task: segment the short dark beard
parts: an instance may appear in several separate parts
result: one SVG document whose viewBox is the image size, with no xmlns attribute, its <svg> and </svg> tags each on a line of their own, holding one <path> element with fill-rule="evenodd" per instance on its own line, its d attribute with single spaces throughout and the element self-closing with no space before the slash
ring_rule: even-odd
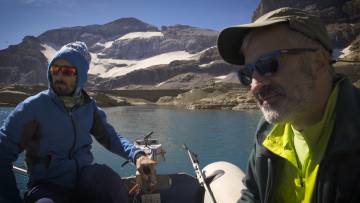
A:
<svg viewBox="0 0 360 203">
<path fill-rule="evenodd" d="M 62 91 L 67 89 L 66 86 L 66 85 L 63 81 L 59 80 L 57 81 L 55 81 L 52 88 L 53 88 L 53 89 L 58 96 L 72 96 L 75 90 L 74 90 L 69 93 Z M 65 87 L 65 88 L 59 88 L 61 89 L 56 88 L 56 84 L 63 84 Z"/>
</svg>

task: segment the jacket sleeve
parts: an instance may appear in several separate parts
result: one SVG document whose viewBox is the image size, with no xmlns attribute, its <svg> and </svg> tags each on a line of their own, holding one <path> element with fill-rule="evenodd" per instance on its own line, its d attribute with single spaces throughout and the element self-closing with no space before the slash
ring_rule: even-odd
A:
<svg viewBox="0 0 360 203">
<path fill-rule="evenodd" d="M 110 151 L 121 156 L 126 159 L 131 159 L 135 163 L 136 159 L 140 154 L 144 154 L 144 152 L 131 143 L 125 138 L 120 134 L 116 132 L 112 125 L 108 123 L 105 112 L 100 108 L 96 106 L 94 101 L 94 118 L 92 127 L 91 132 L 98 142 Z"/>
<path fill-rule="evenodd" d="M 242 194 L 239 202 L 242 203 L 256 203 L 260 202 L 259 197 L 259 193 L 258 188 L 256 182 L 256 177 L 255 172 L 256 174 L 255 167 L 255 149 L 254 147 L 250 155 L 247 170 L 246 175 L 243 180 L 243 182 L 246 188 L 242 190 Z"/>
<path fill-rule="evenodd" d="M 21 202 L 19 193 L 12 168 L 12 163 L 17 160 L 19 154 L 24 148 L 22 143 L 23 136 L 26 130 L 26 124 L 31 123 L 32 117 L 31 109 L 27 108 L 24 103 L 20 103 L 14 110 L 5 120 L 0 130 L 0 194 L 0 198 L 1 202 Z"/>
</svg>

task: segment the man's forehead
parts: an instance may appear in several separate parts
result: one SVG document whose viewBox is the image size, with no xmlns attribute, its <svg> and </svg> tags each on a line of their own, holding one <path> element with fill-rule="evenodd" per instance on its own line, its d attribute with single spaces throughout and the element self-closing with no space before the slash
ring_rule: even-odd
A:
<svg viewBox="0 0 360 203">
<path fill-rule="evenodd" d="M 280 25 L 276 25 L 258 29 L 250 33 L 246 37 L 244 46 L 242 48 L 246 63 L 252 62 L 261 56 L 272 51 L 282 49 L 295 48 L 291 40 L 292 40 L 291 36 L 291 32 L 287 25 L 282 24 L 278 24 Z"/>
<path fill-rule="evenodd" d="M 260 40 L 264 40 L 266 44 L 273 44 L 278 46 L 282 46 L 283 43 L 281 44 L 275 43 L 274 40 L 280 40 L 280 41 L 285 43 L 291 41 L 292 31 L 286 24 L 278 24 L 271 26 L 257 29 L 248 34 L 246 37 L 248 41 L 247 46 L 248 47 L 254 46 L 254 44 L 259 44 L 255 42 L 257 42 Z"/>
</svg>

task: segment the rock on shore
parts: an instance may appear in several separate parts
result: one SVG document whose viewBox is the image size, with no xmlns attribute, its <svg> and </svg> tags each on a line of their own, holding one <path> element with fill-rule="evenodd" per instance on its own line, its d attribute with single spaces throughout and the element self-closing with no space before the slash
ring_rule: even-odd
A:
<svg viewBox="0 0 360 203">
<path fill-rule="evenodd" d="M 175 105 L 183 107 L 187 109 L 212 109 L 235 110 L 256 110 L 257 108 L 255 101 L 252 97 L 248 92 L 248 88 L 243 87 L 237 83 L 214 83 L 214 84 L 205 88 L 201 88 L 193 89 L 185 93 L 179 95 L 175 97 L 162 97 L 158 100 L 157 104 L 166 105 Z"/>
</svg>

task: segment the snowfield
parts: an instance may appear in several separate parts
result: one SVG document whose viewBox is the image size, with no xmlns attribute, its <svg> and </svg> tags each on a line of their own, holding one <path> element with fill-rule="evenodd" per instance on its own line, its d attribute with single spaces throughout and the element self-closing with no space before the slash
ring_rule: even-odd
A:
<svg viewBox="0 0 360 203">
<path fill-rule="evenodd" d="M 185 51 L 176 51 L 162 54 L 141 60 L 130 60 L 108 59 L 104 59 L 98 58 L 96 54 L 91 54 L 92 60 L 90 67 L 89 73 L 97 75 L 103 78 L 110 78 L 119 76 L 124 75 L 138 69 L 144 69 L 155 65 L 168 64 L 176 60 L 197 60 L 200 54 L 191 54 Z M 113 64 L 113 67 L 109 69 L 105 67 L 109 64 Z"/>
<path fill-rule="evenodd" d="M 199 60 L 200 56 L 205 50 L 199 53 L 191 54 L 185 51 L 177 51 L 160 54 L 158 55 L 141 60 L 126 60 L 106 58 L 99 58 L 96 53 L 91 53 L 92 60 L 90 65 L 89 74 L 96 75 L 103 78 L 110 78 L 119 76 L 124 75 L 136 70 L 141 69 L 145 69 L 152 66 L 157 65 L 161 65 L 168 64 L 176 60 Z M 104 48 L 108 48 L 112 46 L 114 42 L 121 40 L 127 40 L 131 39 L 140 38 L 163 37 L 164 35 L 160 32 L 133 32 L 125 35 L 113 41 L 109 41 L 101 43 L 96 43 Z M 41 45 L 45 48 L 42 52 L 49 61 L 52 59 L 57 50 L 46 44 Z"/>
<path fill-rule="evenodd" d="M 132 32 L 118 38 L 113 41 L 109 41 L 102 43 L 99 42 L 95 44 L 98 45 L 105 48 L 105 49 L 110 47 L 114 44 L 112 43 L 123 40 L 126 40 L 140 38 L 142 39 L 156 37 L 163 37 L 164 35 L 160 32 Z"/>
<path fill-rule="evenodd" d="M 125 40 L 137 38 L 144 38 L 159 37 L 163 37 L 164 35 L 160 32 L 132 32 L 130 33 L 129 33 L 119 38 L 118 40 Z"/>
</svg>

